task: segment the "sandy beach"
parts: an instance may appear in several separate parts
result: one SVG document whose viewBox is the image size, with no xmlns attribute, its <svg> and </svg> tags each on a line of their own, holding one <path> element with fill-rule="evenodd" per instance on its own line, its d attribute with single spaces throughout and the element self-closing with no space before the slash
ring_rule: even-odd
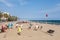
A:
<svg viewBox="0 0 60 40">
<path fill-rule="evenodd" d="M 18 35 L 17 34 L 17 29 L 15 28 L 16 24 L 14 22 L 14 26 L 13 29 L 8 29 L 7 32 L 1 33 L 0 34 L 0 40 L 60 40 L 60 25 L 54 25 L 48 24 L 38 23 L 32 22 L 33 26 L 32 24 L 32 29 L 28 30 L 29 24 L 27 23 L 23 23 L 23 29 L 20 36 Z M 41 30 L 39 29 L 36 31 L 33 30 L 35 25 L 38 24 L 40 28 L 42 25 L 43 27 Z M 47 30 L 51 29 L 55 31 L 53 34 L 53 36 L 50 35 L 46 33 L 47 31 Z M 5 38 L 3 37 L 6 36 Z M 1 24 L 0 23 L 0 25 L 1 25 Z"/>
</svg>

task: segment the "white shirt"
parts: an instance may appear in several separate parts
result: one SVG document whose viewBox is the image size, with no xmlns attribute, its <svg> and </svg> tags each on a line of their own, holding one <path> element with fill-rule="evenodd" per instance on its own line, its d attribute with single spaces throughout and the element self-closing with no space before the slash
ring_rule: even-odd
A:
<svg viewBox="0 0 60 40">
<path fill-rule="evenodd" d="M 15 25 L 18 26 L 18 24 Z"/>
<path fill-rule="evenodd" d="M 36 29 L 38 29 L 38 25 L 36 25 Z"/>
</svg>

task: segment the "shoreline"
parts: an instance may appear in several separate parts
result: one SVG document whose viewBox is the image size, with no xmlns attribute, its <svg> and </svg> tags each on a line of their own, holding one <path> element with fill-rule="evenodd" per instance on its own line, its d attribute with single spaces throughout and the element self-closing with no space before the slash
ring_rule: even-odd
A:
<svg viewBox="0 0 60 40">
<path fill-rule="evenodd" d="M 29 20 L 32 22 L 44 23 L 44 24 L 48 23 L 47 24 L 59 25 L 60 25 L 60 20 Z"/>
</svg>

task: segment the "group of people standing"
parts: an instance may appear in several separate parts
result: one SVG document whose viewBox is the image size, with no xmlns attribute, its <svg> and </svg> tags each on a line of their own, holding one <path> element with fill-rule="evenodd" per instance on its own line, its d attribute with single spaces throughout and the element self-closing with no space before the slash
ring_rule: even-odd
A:
<svg viewBox="0 0 60 40">
<path fill-rule="evenodd" d="M 2 25 L 0 30 L 0 34 L 2 32 L 6 32 L 7 29 L 12 29 L 13 27 L 13 23 L 10 22 L 10 23 Z M 17 32 L 18 35 L 21 35 L 23 24 L 16 24 Z M 34 28 L 35 32 L 36 31 L 39 29 L 39 25 L 36 24 Z M 33 24 L 31 23 L 29 23 L 29 25 L 28 29 L 32 29 Z M 42 27 L 41 26 L 41 28 L 42 28 Z"/>
<path fill-rule="evenodd" d="M 7 23 L 9 24 L 2 24 L 1 28 L 0 29 L 0 33 L 5 32 L 6 32 L 7 29 L 12 29 L 13 25 L 12 23 Z"/>
<path fill-rule="evenodd" d="M 31 25 L 27 28 L 30 29 L 31 29 L 33 26 L 35 31 L 37 31 L 39 28 L 42 29 L 42 25 L 41 27 L 37 24 L 36 23 L 34 27 L 32 23 L 29 24 Z"/>
<path fill-rule="evenodd" d="M 21 31 L 22 31 L 23 24 L 16 24 L 16 28 L 18 29 L 18 35 L 21 35 Z M 35 32 L 36 31 L 39 29 L 39 25 L 36 24 L 34 28 Z M 33 25 L 34 24 L 29 23 L 28 29 L 32 29 Z"/>
</svg>

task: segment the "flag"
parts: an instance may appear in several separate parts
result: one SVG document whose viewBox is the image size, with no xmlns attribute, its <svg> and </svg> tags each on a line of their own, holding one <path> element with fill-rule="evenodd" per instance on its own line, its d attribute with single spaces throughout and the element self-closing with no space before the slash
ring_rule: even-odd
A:
<svg viewBox="0 0 60 40">
<path fill-rule="evenodd" d="M 48 14 L 46 14 L 46 17 L 48 17 Z"/>
</svg>

